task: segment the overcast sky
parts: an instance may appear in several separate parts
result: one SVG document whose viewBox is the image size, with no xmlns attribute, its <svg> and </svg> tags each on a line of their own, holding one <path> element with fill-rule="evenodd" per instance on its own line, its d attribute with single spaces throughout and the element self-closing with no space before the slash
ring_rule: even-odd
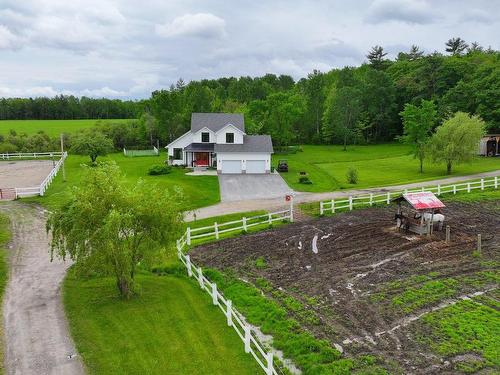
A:
<svg viewBox="0 0 500 375">
<path fill-rule="evenodd" d="M 500 24 L 499 16 L 500 0 L 382 0 L 276 1 L 236 0 L 232 1 L 106 0 L 0 0 L 0 97 L 56 95 L 60 93 L 100 97 L 145 98 L 155 89 L 166 88 L 180 77 L 186 80 L 246 75 L 257 76 L 267 73 L 288 74 L 298 80 L 314 69 L 325 71 L 347 65 L 359 65 L 371 46 L 378 44 L 393 54 L 416 43 L 427 52 L 444 51 L 444 43 L 451 37 L 459 36 L 469 42 L 476 41 L 484 46 L 499 49 Z"/>
</svg>

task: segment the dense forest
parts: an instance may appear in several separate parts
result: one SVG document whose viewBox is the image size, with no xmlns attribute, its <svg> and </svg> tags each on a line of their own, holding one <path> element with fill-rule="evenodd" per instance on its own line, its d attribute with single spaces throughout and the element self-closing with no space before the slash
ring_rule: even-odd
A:
<svg viewBox="0 0 500 375">
<path fill-rule="evenodd" d="M 143 102 L 139 101 L 124 101 L 116 99 L 80 97 L 59 95 L 52 98 L 43 97 L 35 98 L 0 98 L 0 120 L 34 120 L 87 119 L 122 119 L 137 118 L 143 110 Z"/>
<path fill-rule="evenodd" d="M 395 60 L 387 59 L 383 48 L 375 45 L 367 55 L 367 62 L 358 67 L 347 67 L 326 72 L 315 71 L 296 82 L 288 75 L 267 74 L 261 77 L 234 77 L 185 82 L 181 79 L 169 88 L 153 92 L 148 101 L 127 101 L 66 97 L 30 99 L 0 99 L 0 118 L 139 118 L 138 123 L 131 126 L 132 136 L 124 134 L 118 127 L 108 127 L 111 138 L 121 137 L 120 143 L 128 143 L 125 139 L 139 143 L 166 144 L 189 129 L 191 112 L 241 112 L 245 114 L 247 133 L 254 134 L 258 133 L 271 134 L 276 147 L 297 143 L 373 143 L 393 140 L 403 133 L 401 113 L 406 103 L 418 105 L 424 100 L 431 100 L 437 108 L 437 120 L 435 126 L 457 111 L 461 111 L 481 116 L 490 131 L 497 131 L 500 126 L 500 51 L 485 49 L 475 43 L 468 45 L 461 38 L 452 38 L 446 44 L 446 52 L 425 53 L 415 46 L 409 51 L 399 53 Z"/>
</svg>

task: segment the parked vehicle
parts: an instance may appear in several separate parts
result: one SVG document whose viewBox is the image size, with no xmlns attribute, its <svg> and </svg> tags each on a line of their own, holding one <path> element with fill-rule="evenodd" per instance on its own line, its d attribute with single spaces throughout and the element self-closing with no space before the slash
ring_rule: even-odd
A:
<svg viewBox="0 0 500 375">
<path fill-rule="evenodd" d="M 288 172 L 288 165 L 287 160 L 279 160 L 277 170 L 279 172 Z"/>
</svg>

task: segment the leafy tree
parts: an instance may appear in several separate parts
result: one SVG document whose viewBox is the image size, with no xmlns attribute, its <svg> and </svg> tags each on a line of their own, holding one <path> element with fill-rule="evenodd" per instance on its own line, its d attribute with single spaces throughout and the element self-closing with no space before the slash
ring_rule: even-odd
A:
<svg viewBox="0 0 500 375">
<path fill-rule="evenodd" d="M 95 163 L 98 156 L 104 156 L 113 151 L 113 145 L 112 140 L 108 138 L 100 132 L 85 131 L 77 135 L 72 141 L 71 151 L 76 154 L 85 155 L 89 156 L 93 164 Z"/>
<path fill-rule="evenodd" d="M 425 158 L 429 140 L 432 129 L 436 121 L 436 117 L 437 113 L 435 104 L 431 101 L 423 100 L 420 107 L 412 104 L 406 104 L 403 111 L 400 114 L 403 120 L 404 132 L 403 136 L 401 138 L 404 142 L 412 146 L 414 150 L 414 156 L 419 159 L 420 165 L 420 172 L 423 173 L 423 162 Z"/>
<path fill-rule="evenodd" d="M 446 52 L 447 52 L 455 56 L 459 56 L 463 54 L 464 51 L 468 48 L 468 44 L 462 39 L 460 37 L 456 38 L 452 38 L 450 39 L 445 43 L 446 47 Z"/>
<path fill-rule="evenodd" d="M 453 164 L 463 163 L 472 159 L 477 150 L 479 142 L 485 131 L 485 126 L 484 121 L 477 116 L 472 116 L 463 112 L 457 112 L 436 129 L 436 131 L 431 140 L 431 155 L 433 160 L 437 162 L 445 162 L 447 167 L 447 174 L 451 174 Z"/>
<path fill-rule="evenodd" d="M 323 106 L 325 98 L 324 91 L 324 87 L 325 83 L 324 74 L 318 70 L 314 70 L 313 72 L 308 75 L 305 87 L 305 93 L 307 98 L 308 110 L 309 115 L 317 136 L 319 136 L 320 132 L 321 124 L 321 118 L 323 111 Z"/>
<path fill-rule="evenodd" d="M 381 68 L 386 60 L 383 58 L 388 54 L 386 53 L 385 53 L 382 46 L 377 45 L 371 48 L 371 49 L 366 56 L 369 61 L 373 67 L 377 69 Z"/>
<path fill-rule="evenodd" d="M 183 220 L 181 205 L 181 199 L 179 195 L 140 181 L 132 188 L 124 183 L 122 176 L 116 163 L 106 163 L 86 170 L 80 186 L 74 189 L 68 202 L 50 214 L 47 223 L 47 230 L 52 233 L 51 248 L 51 257 L 58 256 L 64 259 L 69 258 L 74 261 L 79 274 L 109 274 L 115 276 L 118 290 L 121 296 L 127 298 L 131 297 L 135 290 L 135 277 L 139 264 L 145 267 L 160 260 L 172 247 L 180 231 Z"/>
</svg>

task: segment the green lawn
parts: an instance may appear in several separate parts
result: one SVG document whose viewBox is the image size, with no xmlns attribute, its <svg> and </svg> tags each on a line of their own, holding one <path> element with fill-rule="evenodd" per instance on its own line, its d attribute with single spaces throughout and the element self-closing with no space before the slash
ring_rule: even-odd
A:
<svg viewBox="0 0 500 375">
<path fill-rule="evenodd" d="M 81 129 L 91 128 L 95 125 L 97 121 L 106 122 L 126 122 L 131 120 L 123 119 L 100 120 L 92 119 L 86 119 L 82 120 L 0 120 L 0 135 L 5 135 L 12 129 L 19 133 L 34 134 L 41 130 L 51 136 L 58 136 L 62 133 L 71 133 Z"/>
<path fill-rule="evenodd" d="M 65 282 L 64 289 L 64 302 L 73 338 L 90 374 L 243 374 L 257 374 L 262 373 L 252 356 L 244 352 L 242 342 L 232 328 L 227 327 L 225 318 L 218 308 L 212 305 L 210 297 L 199 289 L 198 285 L 182 277 L 169 275 L 165 276 L 139 275 L 137 279 L 141 289 L 140 295 L 130 300 L 118 299 L 114 279 L 108 278 L 98 278 L 87 280 L 75 279 L 70 272 Z"/>
<path fill-rule="evenodd" d="M 118 164 L 125 175 L 127 181 L 133 184 L 140 178 L 152 183 L 156 183 L 159 188 L 173 188 L 177 186 L 181 188 L 186 199 L 185 209 L 188 210 L 217 203 L 220 199 L 219 190 L 219 186 L 217 176 L 188 176 L 185 174 L 188 170 L 177 168 L 172 168 L 171 174 L 156 176 L 149 176 L 147 172 L 150 166 L 156 164 L 165 162 L 165 153 L 158 157 L 154 156 L 148 157 L 136 157 L 134 158 L 126 157 L 121 153 L 116 153 L 97 159 L 102 161 L 107 160 L 113 160 Z M 84 156 L 70 155 L 66 161 L 66 170 L 67 182 L 63 182 L 61 171 L 47 191 L 45 196 L 26 199 L 35 201 L 48 207 L 53 207 L 61 203 L 68 197 L 69 193 L 70 187 L 78 184 L 83 170 L 81 163 L 88 163 L 89 158 Z"/>
<path fill-rule="evenodd" d="M 411 150 L 409 146 L 397 143 L 365 146 L 350 146 L 347 151 L 342 151 L 342 146 L 323 146 L 305 145 L 302 152 L 286 155 L 273 155 L 273 165 L 276 166 L 279 159 L 288 159 L 289 173 L 280 173 L 290 186 L 298 191 L 323 192 L 341 189 L 351 189 L 395 185 L 448 177 L 444 164 L 432 164 L 428 160 L 424 166 L 424 173 L 419 173 L 419 163 L 411 154 Z M 464 175 L 489 171 L 500 169 L 500 161 L 495 158 L 483 158 L 477 157 L 473 162 L 454 166 L 452 176 Z M 349 166 L 358 169 L 358 184 L 347 184 L 346 175 Z M 313 185 L 298 184 L 300 171 L 306 172 Z"/>
<path fill-rule="evenodd" d="M 3 295 L 7 281 L 8 276 L 7 263 L 6 245 L 10 238 L 9 226 L 9 222 L 7 216 L 0 215 L 0 302 L 2 301 Z M 4 372 L 3 362 L 4 350 L 3 344 L 0 344 L 0 374 L 3 374 Z M 3 330 L 0 325 L 0 342 L 3 342 Z"/>
</svg>

